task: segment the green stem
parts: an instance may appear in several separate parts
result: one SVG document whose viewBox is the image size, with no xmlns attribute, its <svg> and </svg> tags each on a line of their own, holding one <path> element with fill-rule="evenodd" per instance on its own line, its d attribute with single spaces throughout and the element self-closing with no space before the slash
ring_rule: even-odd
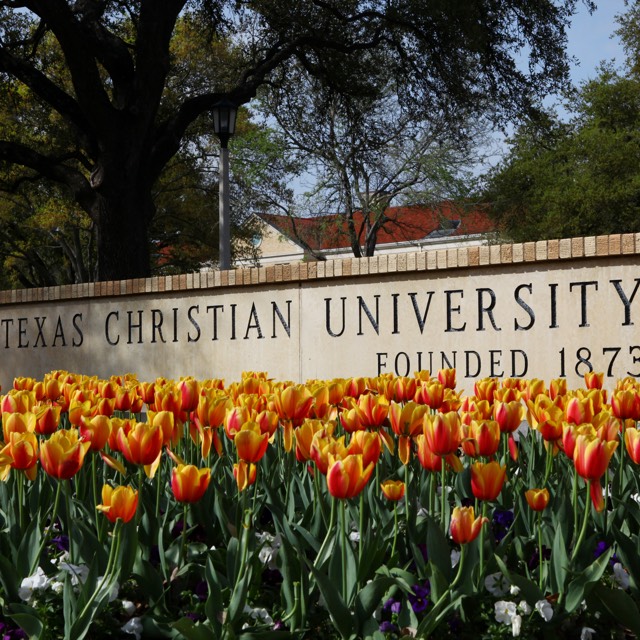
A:
<svg viewBox="0 0 640 640">
<path fill-rule="evenodd" d="M 578 531 L 578 496 L 577 491 L 578 479 L 578 475 L 574 469 L 572 492 L 573 518 L 574 524 L 572 541 L 575 541 L 577 539 Z"/>
<path fill-rule="evenodd" d="M 571 555 L 570 562 L 572 563 L 577 556 L 580 549 L 584 540 L 586 533 L 590 509 L 590 486 L 589 482 L 586 482 L 586 492 L 585 505 L 584 516 L 579 538 L 575 546 Z"/>
<path fill-rule="evenodd" d="M 408 460 L 404 470 L 405 472 L 405 480 L 404 478 L 405 486 L 405 496 L 404 494 L 405 502 L 405 519 L 407 526 L 407 533 L 409 529 L 410 504 L 409 495 L 409 465 Z"/>
<path fill-rule="evenodd" d="M 162 480 L 161 476 L 162 472 L 162 456 L 160 456 L 159 464 L 155 475 L 156 485 L 156 491 L 155 514 L 155 518 L 157 522 L 159 516 L 160 504 L 161 490 Z"/>
<path fill-rule="evenodd" d="M 447 530 L 447 523 L 445 519 L 445 502 L 447 498 L 446 494 L 445 485 L 445 468 L 446 463 L 444 457 L 441 460 L 441 523 L 442 529 L 446 536 Z"/>
<path fill-rule="evenodd" d="M 326 547 L 332 535 L 335 524 L 336 513 L 337 509 L 337 498 L 332 498 L 331 503 L 330 519 L 329 524 L 327 528 L 327 532 L 320 549 L 318 553 L 314 562 L 314 567 L 318 567 L 318 562 L 321 558 Z"/>
<path fill-rule="evenodd" d="M 64 480 L 65 486 L 64 492 L 65 494 L 65 501 L 67 520 L 67 529 L 69 549 L 69 559 L 70 563 L 73 563 L 75 558 L 74 553 L 73 537 L 72 533 L 73 529 L 73 519 L 71 515 L 71 501 L 70 497 L 71 489 L 70 480 Z"/>
<path fill-rule="evenodd" d="M 188 503 L 184 501 L 183 506 L 183 524 L 181 536 L 181 541 L 179 563 L 179 567 L 182 568 L 184 560 L 186 556 L 187 527 Z"/>
<path fill-rule="evenodd" d="M 358 553 L 358 574 L 360 569 L 363 554 L 364 546 L 364 511 L 365 507 L 364 494 L 364 490 L 360 494 L 360 499 L 359 528 Z M 361 590 L 360 589 L 360 582 L 358 579 L 357 584 L 357 591 Z"/>
<path fill-rule="evenodd" d="M 485 528 L 484 523 L 480 529 L 479 538 L 479 584 L 482 585 L 482 583 L 485 565 L 484 560 L 484 550 Z M 482 514 L 483 518 L 486 517 L 486 509 L 487 511 L 486 501 L 482 501 Z"/>
<path fill-rule="evenodd" d="M 17 474 L 16 480 L 17 484 L 18 498 L 18 517 L 19 527 L 21 534 L 24 530 L 24 516 L 23 507 L 24 485 L 24 473 L 21 471 L 15 471 Z"/>
<path fill-rule="evenodd" d="M 552 468 L 553 456 L 553 444 L 545 442 L 545 447 L 547 456 L 546 459 L 546 463 L 544 480 L 542 484 L 542 488 L 546 486 Z"/>
<path fill-rule="evenodd" d="M 538 512 L 537 525 L 538 523 L 538 541 L 539 563 L 539 587 L 544 595 L 543 578 L 543 564 L 544 558 L 543 558 L 542 535 L 542 525 L 541 521 L 542 517 L 542 512 Z"/>
<path fill-rule="evenodd" d="M 42 540 L 38 551 L 34 558 L 32 566 L 31 566 L 29 575 L 33 575 L 39 563 L 41 555 L 47 542 L 48 534 L 54 527 L 58 512 L 62 481 L 58 480 L 52 513 L 48 530 L 42 533 Z"/>
<path fill-rule="evenodd" d="M 393 504 L 394 508 L 394 534 L 392 547 L 391 554 L 391 558 L 393 558 L 395 552 L 397 537 L 398 525 L 397 502 L 395 500 Z"/>
<path fill-rule="evenodd" d="M 341 541 L 342 543 L 341 547 L 342 563 L 342 594 L 345 603 L 348 603 L 347 594 L 347 551 L 346 547 L 348 543 L 346 528 L 346 521 L 344 500 L 340 500 Z"/>
</svg>

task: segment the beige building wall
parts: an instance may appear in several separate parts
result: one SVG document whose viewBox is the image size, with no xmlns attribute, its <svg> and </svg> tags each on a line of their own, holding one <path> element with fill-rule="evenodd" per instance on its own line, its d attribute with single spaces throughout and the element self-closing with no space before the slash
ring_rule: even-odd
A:
<svg viewBox="0 0 640 640">
<path fill-rule="evenodd" d="M 189 375 L 235 381 L 246 370 L 267 371 L 274 379 L 299 381 L 316 378 L 374 376 L 384 372 L 411 376 L 416 370 L 456 366 L 459 388 L 471 393 L 475 379 L 485 377 L 566 378 L 571 386 L 581 386 L 583 374 L 590 369 L 604 372 L 610 389 L 618 378 L 640 375 L 640 235 L 629 234 L 532 243 L 471 247 L 311 263 L 297 262 L 290 264 L 134 280 L 0 292 L 0 383 L 5 391 L 15 376 L 40 376 L 55 368 L 104 377 L 133 371 L 142 380 Z"/>
</svg>

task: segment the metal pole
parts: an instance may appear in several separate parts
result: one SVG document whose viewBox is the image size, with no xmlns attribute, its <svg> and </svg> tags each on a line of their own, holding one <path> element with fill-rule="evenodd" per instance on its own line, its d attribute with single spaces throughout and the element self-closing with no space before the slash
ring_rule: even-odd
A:
<svg viewBox="0 0 640 640">
<path fill-rule="evenodd" d="M 229 199 L 229 168 L 228 149 L 226 144 L 221 144 L 219 164 L 219 264 L 221 270 L 227 270 L 231 268 L 231 251 L 230 228 Z"/>
</svg>

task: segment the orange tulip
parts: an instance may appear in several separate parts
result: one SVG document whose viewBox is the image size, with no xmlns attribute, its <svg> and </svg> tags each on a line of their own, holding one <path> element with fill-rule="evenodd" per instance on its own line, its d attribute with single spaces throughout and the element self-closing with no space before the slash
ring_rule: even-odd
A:
<svg viewBox="0 0 640 640">
<path fill-rule="evenodd" d="M 255 464 L 246 462 L 243 460 L 238 461 L 240 462 L 234 464 L 233 472 L 238 488 L 240 492 L 255 483 L 257 476 L 257 468 Z"/>
<path fill-rule="evenodd" d="M 237 432 L 234 438 L 234 442 L 239 458 L 248 463 L 256 463 L 263 457 L 267 449 L 269 442 L 269 437 L 268 433 L 262 433 L 258 424 L 254 422 L 250 421 L 242 425 L 241 429 Z"/>
<path fill-rule="evenodd" d="M 542 489 L 535 489 L 530 489 L 525 492 L 525 497 L 530 508 L 534 511 L 543 511 L 547 507 L 550 497 L 549 491 L 546 488 Z"/>
<path fill-rule="evenodd" d="M 98 415 L 91 418 L 83 418 L 80 425 L 79 429 L 82 440 L 90 442 L 90 450 L 95 451 L 102 450 L 105 446 L 111 433 L 111 418 L 102 415 Z"/>
<path fill-rule="evenodd" d="M 566 378 L 558 378 L 550 381 L 549 388 L 549 396 L 552 401 L 557 397 L 564 396 L 567 394 L 567 382 Z"/>
<path fill-rule="evenodd" d="M 19 470 L 26 470 L 35 466 L 38 459 L 38 441 L 36 435 L 30 432 L 11 432 L 9 441 L 0 451 L 0 457 L 7 457 L 11 460 L 10 464 L 12 468 Z"/>
<path fill-rule="evenodd" d="M 445 388 L 454 389 L 456 388 L 456 368 L 448 368 L 446 369 L 440 369 L 437 374 L 437 379 Z"/>
<path fill-rule="evenodd" d="M 491 501 L 496 499 L 502 489 L 506 475 L 506 466 L 501 466 L 496 460 L 488 463 L 476 462 L 471 466 L 471 486 L 473 494 L 477 499 Z"/>
<path fill-rule="evenodd" d="M 420 434 L 414 438 L 416 445 L 416 454 L 421 465 L 425 470 L 433 472 L 439 472 L 442 468 L 442 457 L 435 455 L 429 447 L 427 440 L 424 434 Z"/>
<path fill-rule="evenodd" d="M 276 410 L 281 419 L 292 421 L 293 426 L 299 426 L 302 422 L 308 416 L 314 400 L 314 397 L 306 386 L 302 385 L 292 385 L 274 393 L 274 399 Z"/>
<path fill-rule="evenodd" d="M 564 422 L 563 425 L 563 432 L 561 444 L 561 448 L 569 458 L 573 459 L 575 448 L 576 440 L 579 435 L 587 435 L 591 437 L 596 437 L 596 432 L 593 426 L 589 424 L 576 425 Z"/>
<path fill-rule="evenodd" d="M 633 427 L 625 429 L 624 438 L 627 452 L 635 464 L 640 464 L 640 433 L 637 428 Z"/>
<path fill-rule="evenodd" d="M 11 390 L 9 393 L 2 397 L 0 404 L 0 409 L 3 415 L 6 413 L 24 413 L 32 410 L 35 403 L 35 395 L 32 391 L 24 390 Z"/>
<path fill-rule="evenodd" d="M 312 441 L 310 449 L 310 457 L 315 463 L 318 469 L 323 475 L 327 474 L 331 456 L 342 456 L 346 455 L 346 448 L 344 442 L 344 435 L 337 439 L 324 430 L 315 434 Z"/>
<path fill-rule="evenodd" d="M 449 413 L 435 415 L 425 414 L 423 422 L 423 430 L 429 447 L 435 455 L 444 456 L 455 452 L 461 444 L 462 436 L 460 416 L 457 412 L 447 412 Z"/>
<path fill-rule="evenodd" d="M 574 396 L 567 401 L 565 408 L 566 421 L 575 424 L 581 424 L 591 422 L 596 414 L 592 397 L 581 398 Z"/>
<path fill-rule="evenodd" d="M 200 469 L 193 465 L 185 465 L 181 464 L 173 469 L 172 473 L 171 484 L 173 493 L 177 501 L 185 503 L 191 503 L 199 501 L 203 496 L 207 489 L 211 478 L 211 473 L 209 468 L 202 468 Z"/>
<path fill-rule="evenodd" d="M 37 422 L 36 415 L 29 411 L 30 412 L 18 413 L 2 413 L 2 425 L 5 443 L 9 440 L 10 434 L 14 432 L 21 433 L 31 432 L 32 433 L 36 431 Z"/>
<path fill-rule="evenodd" d="M 611 409 L 615 417 L 622 419 L 631 419 L 635 421 L 640 421 L 640 393 L 634 389 L 627 389 L 623 390 L 617 390 L 613 392 L 611 399 Z"/>
<path fill-rule="evenodd" d="M 415 403 L 417 402 L 410 401 L 403 405 L 392 401 L 389 407 L 389 420 L 394 433 L 399 436 L 406 436 L 413 437 L 422 431 L 423 419 L 428 410 L 428 406 Z"/>
<path fill-rule="evenodd" d="M 484 378 L 486 379 L 477 380 L 474 385 L 474 394 L 477 399 L 486 400 L 491 403 L 493 402 L 495 392 L 498 387 L 498 381 L 494 378 Z"/>
<path fill-rule="evenodd" d="M 445 394 L 445 387 L 442 383 L 432 380 L 422 381 L 420 386 L 416 389 L 415 400 L 417 403 L 426 405 L 433 409 L 438 410 L 443 405 Z"/>
<path fill-rule="evenodd" d="M 306 419 L 301 426 L 294 430 L 294 434 L 296 442 L 296 459 L 300 462 L 311 459 L 311 455 L 310 451 L 314 436 L 324 429 L 330 435 L 333 431 L 333 423 L 325 422 L 321 420 L 310 419 Z"/>
<path fill-rule="evenodd" d="M 161 426 L 138 422 L 127 432 L 122 428 L 118 431 L 117 436 L 118 448 L 125 458 L 130 462 L 137 465 L 151 465 L 160 455 L 163 444 L 163 432 Z"/>
<path fill-rule="evenodd" d="M 363 464 L 366 468 L 370 463 L 377 464 L 380 457 L 382 448 L 380 435 L 376 432 L 366 431 L 356 431 L 351 437 L 347 450 L 349 454 L 361 454 L 363 457 Z"/>
<path fill-rule="evenodd" d="M 363 464 L 363 456 L 360 454 L 349 454 L 343 458 L 339 458 L 330 462 L 327 473 L 327 486 L 330 494 L 334 497 L 342 499 L 355 497 L 363 490 L 371 475 L 374 469 L 374 464 L 370 463 L 366 468 Z"/>
<path fill-rule="evenodd" d="M 498 422 L 494 420 L 472 420 L 470 424 L 462 426 L 463 438 L 462 443 L 462 447 L 465 454 L 471 457 L 484 456 L 492 456 L 497 452 L 500 442 L 500 428 Z"/>
<path fill-rule="evenodd" d="M 114 488 L 109 485 L 103 485 L 101 494 L 102 496 L 102 504 L 96 506 L 96 509 L 104 513 L 111 522 L 115 523 L 118 518 L 122 519 L 125 523 L 130 521 L 135 515 L 138 503 L 138 491 L 135 490 L 128 486 L 117 486 Z"/>
<path fill-rule="evenodd" d="M 80 440 L 77 429 L 55 431 L 49 439 L 41 444 L 40 451 L 40 461 L 46 473 L 59 479 L 69 479 L 78 472 L 82 465 L 91 443 Z"/>
<path fill-rule="evenodd" d="M 163 445 L 171 444 L 175 444 L 182 435 L 181 429 L 176 429 L 175 416 L 173 412 L 164 410 L 156 412 L 151 410 L 147 411 L 147 419 L 148 423 L 155 427 L 159 427 L 162 432 Z"/>
<path fill-rule="evenodd" d="M 496 402 L 493 406 L 493 418 L 498 422 L 501 433 L 512 433 L 518 428 L 524 418 L 525 409 L 520 401 L 515 400 L 508 402 Z"/>
<path fill-rule="evenodd" d="M 584 374 L 585 385 L 587 389 L 602 389 L 604 380 L 604 372 L 595 372 L 591 371 Z"/>
<path fill-rule="evenodd" d="M 453 512 L 451 517 L 450 530 L 451 537 L 456 544 L 466 544 L 474 540 L 479 534 L 484 523 L 488 521 L 488 518 L 479 516 L 476 519 L 473 507 L 454 507 Z"/>
<path fill-rule="evenodd" d="M 573 458 L 576 472 L 589 483 L 591 499 L 595 509 L 600 513 L 605 507 L 600 479 L 605 473 L 613 453 L 618 445 L 618 441 L 603 441 L 599 438 L 587 435 L 577 435 Z"/>
<path fill-rule="evenodd" d="M 194 411 L 198 405 L 200 393 L 200 383 L 195 379 L 191 377 L 187 377 L 180 380 L 180 381 L 177 385 L 181 395 L 181 410 L 188 413 Z"/>
<path fill-rule="evenodd" d="M 405 492 L 405 485 L 403 481 L 397 480 L 387 480 L 381 484 L 381 489 L 384 495 L 388 500 L 393 501 L 397 501 L 401 500 L 404 496 Z"/>
<path fill-rule="evenodd" d="M 359 414 L 360 423 L 363 428 L 378 428 L 383 425 L 389 412 L 389 401 L 383 396 L 372 394 L 365 394 L 360 396 L 357 402 L 357 410 Z"/>
</svg>

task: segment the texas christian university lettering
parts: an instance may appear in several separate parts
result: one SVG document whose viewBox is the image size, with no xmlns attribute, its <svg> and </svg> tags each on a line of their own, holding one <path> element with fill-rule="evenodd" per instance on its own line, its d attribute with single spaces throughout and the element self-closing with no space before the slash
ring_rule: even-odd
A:
<svg viewBox="0 0 640 640">
<path fill-rule="evenodd" d="M 61 355 L 81 352 L 84 365 L 89 348 L 112 361 L 115 353 L 124 370 L 132 370 L 156 354 L 159 362 L 172 362 L 182 375 L 179 359 L 196 348 L 203 358 L 213 358 L 220 366 L 273 371 L 286 356 L 290 362 L 300 361 L 299 375 L 304 378 L 303 367 L 309 367 L 310 376 L 373 375 L 389 372 L 407 376 L 418 370 L 457 367 L 460 378 L 545 375 L 549 377 L 580 376 L 592 368 L 612 376 L 640 375 L 639 294 L 640 280 L 635 267 L 627 271 L 588 269 L 573 273 L 572 279 L 550 270 L 548 279 L 529 273 L 435 278 L 422 274 L 385 281 L 322 282 L 306 289 L 295 283 L 277 290 L 199 290 L 178 296 L 126 296 L 98 299 L 87 302 L 73 300 L 51 307 L 43 303 L 0 308 L 0 349 L 21 354 L 16 363 L 31 353 L 44 353 L 52 368 L 76 366 Z M 551 345 L 545 353 L 546 374 L 538 373 L 540 352 L 546 341 Z M 278 376 L 295 377 L 291 371 Z"/>
</svg>

